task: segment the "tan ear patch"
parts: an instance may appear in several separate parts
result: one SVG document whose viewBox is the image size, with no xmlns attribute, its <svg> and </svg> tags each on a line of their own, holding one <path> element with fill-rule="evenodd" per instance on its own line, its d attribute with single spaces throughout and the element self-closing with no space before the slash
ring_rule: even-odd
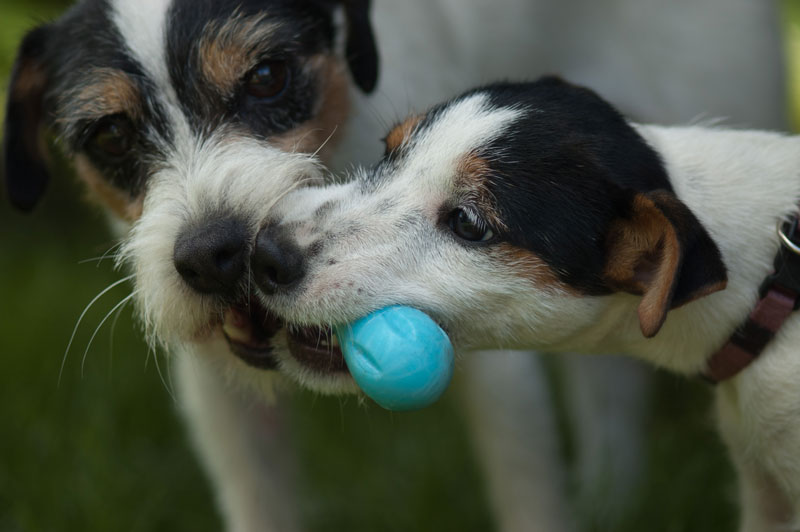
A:
<svg viewBox="0 0 800 532">
<path fill-rule="evenodd" d="M 674 227 L 653 201 L 642 195 L 634 197 L 631 218 L 615 220 L 609 231 L 607 262 L 604 277 L 610 286 L 616 289 L 643 296 L 638 308 L 638 315 L 642 332 L 646 338 L 656 334 L 662 325 L 670 308 L 673 291 L 681 261 L 681 247 Z"/>
<path fill-rule="evenodd" d="M 105 206 L 121 219 L 132 222 L 140 218 L 142 214 L 143 202 L 141 197 L 132 198 L 124 192 L 112 186 L 92 164 L 86 156 L 79 154 L 74 159 L 77 176 L 87 184 L 91 198 Z"/>
<path fill-rule="evenodd" d="M 47 84 L 47 78 L 42 66 L 37 61 L 27 60 L 20 65 L 17 75 L 10 88 L 10 101 L 21 102 L 29 119 L 28 127 L 24 128 L 25 143 L 39 155 L 46 165 L 50 165 L 50 158 L 46 135 L 40 124 L 44 112 L 41 104 Z"/>
<path fill-rule="evenodd" d="M 349 110 L 349 76 L 343 63 L 336 55 L 315 55 L 311 60 L 309 66 L 317 71 L 321 96 L 315 107 L 318 112 L 313 118 L 281 135 L 274 136 L 269 139 L 270 144 L 286 152 L 316 153 L 324 161 L 329 158 L 341 134 L 337 135 L 338 128 L 344 126 Z"/>
<path fill-rule="evenodd" d="M 24 100 L 31 94 L 37 93 L 43 91 L 47 83 L 47 78 L 45 72 L 38 62 L 28 60 L 22 62 L 19 67 L 17 74 L 13 84 L 10 88 L 10 95 L 12 100 Z"/>
<path fill-rule="evenodd" d="M 396 126 L 391 130 L 385 138 L 386 150 L 387 152 L 391 152 L 397 149 L 409 140 L 417 126 L 423 118 L 423 115 L 412 115 Z"/>
</svg>

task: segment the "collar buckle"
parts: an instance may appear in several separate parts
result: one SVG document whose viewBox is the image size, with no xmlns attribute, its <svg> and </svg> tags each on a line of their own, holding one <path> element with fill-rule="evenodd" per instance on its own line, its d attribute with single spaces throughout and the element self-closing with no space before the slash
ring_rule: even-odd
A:
<svg viewBox="0 0 800 532">
<path fill-rule="evenodd" d="M 766 277 L 759 290 L 759 295 L 762 299 L 770 289 L 777 289 L 796 299 L 794 309 L 800 308 L 800 282 L 800 230 L 800 220 L 794 216 L 791 220 L 778 223 L 776 230 L 781 243 L 781 247 L 776 255 L 774 262 L 774 272 Z"/>
</svg>

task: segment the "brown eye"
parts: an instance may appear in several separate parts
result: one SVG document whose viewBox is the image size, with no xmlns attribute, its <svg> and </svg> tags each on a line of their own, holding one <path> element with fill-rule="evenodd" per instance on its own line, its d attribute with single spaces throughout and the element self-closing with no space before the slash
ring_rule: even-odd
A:
<svg viewBox="0 0 800 532">
<path fill-rule="evenodd" d="M 86 150 L 92 154 L 109 162 L 116 162 L 126 157 L 130 151 L 133 145 L 134 130 L 132 125 L 128 119 L 124 116 L 114 116 L 103 119 L 97 126 L 86 144 Z"/>
<path fill-rule="evenodd" d="M 290 74 L 287 65 L 284 61 L 265 61 L 261 63 L 250 73 L 245 82 L 245 90 L 248 95 L 261 100 L 269 101 L 273 101 L 280 97 L 285 91 L 289 84 L 290 78 Z"/>
<path fill-rule="evenodd" d="M 475 242 L 485 242 L 494 237 L 494 232 L 481 220 L 475 216 L 471 216 L 465 209 L 456 209 L 449 215 L 448 223 L 451 230 L 459 237 L 465 240 Z"/>
</svg>

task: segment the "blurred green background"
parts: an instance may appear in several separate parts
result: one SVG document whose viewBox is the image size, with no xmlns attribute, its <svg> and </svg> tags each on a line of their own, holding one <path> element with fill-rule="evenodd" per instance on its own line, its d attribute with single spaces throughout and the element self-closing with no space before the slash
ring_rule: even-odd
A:
<svg viewBox="0 0 800 532">
<path fill-rule="evenodd" d="M 107 312 L 130 291 L 127 285 L 110 291 L 87 314 L 77 333 L 59 384 L 62 357 L 79 314 L 94 296 L 121 276 L 108 261 L 85 261 L 103 255 L 114 243 L 99 212 L 83 203 L 81 190 L 69 178 L 55 179 L 42 205 L 30 216 L 11 211 L 2 192 L 0 213 L 0 531 L 215 531 L 221 527 L 206 480 L 196 463 L 164 382 L 169 380 L 167 363 L 161 358 L 161 373 L 141 340 L 129 308 L 100 328 L 91 346 L 88 341 Z M 285 399 L 292 413 L 288 418 L 300 456 L 301 515 L 310 531 L 492 530 L 480 475 L 468 449 L 462 420 L 450 401 L 422 412 L 401 415 L 356 405 L 354 400 L 319 398 L 300 392 Z M 617 530 L 678 532 L 732 530 L 735 519 L 733 477 L 715 433 L 708 405 L 709 391 L 703 384 L 674 379 L 659 373 L 654 399 L 656 413 L 648 429 L 649 468 L 636 507 Z M 56 15 L 67 2 L 52 0 L 2 0 L 0 7 L 0 87 L 4 88 L 16 46 L 26 28 Z M 787 46 L 800 56 L 800 26 L 788 24 L 800 20 L 798 1 L 787 5 Z M 800 72 L 791 61 L 789 70 L 796 86 L 800 86 Z M 572 450 L 567 437 L 563 453 L 569 463 Z M 603 526 L 587 524 L 586 530 L 603 530 Z"/>
</svg>

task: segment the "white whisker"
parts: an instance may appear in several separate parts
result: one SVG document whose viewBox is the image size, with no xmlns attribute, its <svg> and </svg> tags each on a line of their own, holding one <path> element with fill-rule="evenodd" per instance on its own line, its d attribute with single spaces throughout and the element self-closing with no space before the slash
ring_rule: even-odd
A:
<svg viewBox="0 0 800 532">
<path fill-rule="evenodd" d="M 153 359 L 155 363 L 156 369 L 162 383 L 165 389 L 170 396 L 172 398 L 173 402 L 177 404 L 177 399 L 172 389 L 165 378 L 159 364 L 158 359 L 158 353 L 154 352 L 153 355 Z"/>
<path fill-rule="evenodd" d="M 327 138 L 326 138 L 312 155 L 314 157 L 316 157 L 319 153 L 327 144 L 338 130 L 338 125 L 334 127 L 332 131 Z"/>
<path fill-rule="evenodd" d="M 95 329 L 88 343 L 83 355 L 81 363 L 81 377 L 83 379 L 85 363 L 89 350 L 95 338 L 102 326 L 114 312 L 121 309 L 126 304 L 134 297 L 135 291 L 124 298 L 113 307 L 103 318 Z"/>
<path fill-rule="evenodd" d="M 77 264 L 82 265 L 88 263 L 96 262 L 99 265 L 102 261 L 107 260 L 112 260 L 116 261 L 120 256 L 119 254 L 105 254 L 101 256 L 89 258 L 78 261 Z"/>
<path fill-rule="evenodd" d="M 111 324 L 110 330 L 109 353 L 109 380 L 113 379 L 113 359 L 114 339 L 116 326 L 120 316 L 124 308 L 123 304 L 117 311 Z"/>
<path fill-rule="evenodd" d="M 91 307 L 104 295 L 117 286 L 132 279 L 134 275 L 129 275 L 113 283 L 107 287 L 91 300 L 80 315 L 73 330 L 66 349 L 62 358 L 62 362 L 60 367 L 57 386 L 60 386 L 61 381 L 67 357 L 72 344 L 75 338 L 78 329 L 83 319 Z"/>
<path fill-rule="evenodd" d="M 82 260 L 77 263 L 80 264 L 84 264 L 90 262 L 97 262 L 98 266 L 103 260 L 110 259 L 114 259 L 115 261 L 121 256 L 117 253 L 111 253 L 117 250 L 122 246 L 123 242 L 119 241 L 108 249 L 105 253 L 99 257 L 91 258 Z"/>
</svg>

